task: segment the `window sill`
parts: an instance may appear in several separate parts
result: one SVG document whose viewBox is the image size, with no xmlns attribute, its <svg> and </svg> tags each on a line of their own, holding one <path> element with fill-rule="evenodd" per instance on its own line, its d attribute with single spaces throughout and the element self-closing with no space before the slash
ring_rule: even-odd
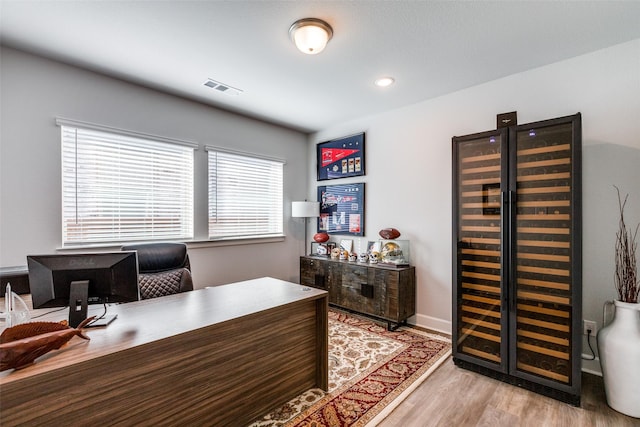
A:
<svg viewBox="0 0 640 427">
<path fill-rule="evenodd" d="M 186 244 L 188 248 L 198 249 L 199 248 L 249 245 L 281 242 L 285 240 L 285 235 L 280 236 L 258 237 L 254 237 L 213 240 L 185 240 L 181 241 L 175 240 L 165 240 L 168 241 L 181 242 Z M 112 243 L 79 245 L 73 246 L 60 247 L 55 250 L 58 252 L 73 252 L 91 250 L 119 250 L 122 246 L 130 244 L 156 243 L 160 241 L 137 241 L 133 242 Z"/>
<path fill-rule="evenodd" d="M 285 237 L 283 234 L 282 236 L 256 237 L 210 240 L 201 240 L 185 241 L 189 249 L 190 248 L 220 247 L 227 246 L 249 245 L 254 244 L 275 243 L 285 241 Z"/>
</svg>

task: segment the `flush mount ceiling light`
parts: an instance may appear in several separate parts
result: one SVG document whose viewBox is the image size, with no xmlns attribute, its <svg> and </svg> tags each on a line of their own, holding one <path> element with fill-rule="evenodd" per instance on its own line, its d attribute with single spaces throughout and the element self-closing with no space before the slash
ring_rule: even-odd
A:
<svg viewBox="0 0 640 427">
<path fill-rule="evenodd" d="M 374 82 L 375 85 L 379 87 L 387 87 L 393 84 L 396 81 L 391 77 L 383 77 L 376 79 Z"/>
<path fill-rule="evenodd" d="M 322 20 L 314 18 L 305 18 L 297 21 L 290 27 L 289 34 L 298 49 L 303 53 L 312 55 L 320 53 L 325 47 L 328 42 L 332 37 L 333 31 L 329 24 Z"/>
</svg>

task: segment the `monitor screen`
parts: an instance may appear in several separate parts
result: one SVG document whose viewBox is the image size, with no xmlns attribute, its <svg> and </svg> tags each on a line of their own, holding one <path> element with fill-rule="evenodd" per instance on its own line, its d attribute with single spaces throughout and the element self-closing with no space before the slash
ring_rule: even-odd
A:
<svg viewBox="0 0 640 427">
<path fill-rule="evenodd" d="M 87 300 L 88 304 L 130 302 L 139 300 L 138 275 L 138 265 L 136 251 L 122 251 L 110 253 L 81 253 L 75 254 L 37 255 L 27 256 L 29 279 L 33 308 L 62 307 L 69 305 L 72 282 L 88 282 Z"/>
</svg>

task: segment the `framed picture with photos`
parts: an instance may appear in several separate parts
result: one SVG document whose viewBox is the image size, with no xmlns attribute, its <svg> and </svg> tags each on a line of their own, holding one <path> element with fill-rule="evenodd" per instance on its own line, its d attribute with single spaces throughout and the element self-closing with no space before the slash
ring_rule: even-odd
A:
<svg viewBox="0 0 640 427">
<path fill-rule="evenodd" d="M 328 141 L 320 143 L 316 146 L 317 156 L 317 177 L 318 181 L 333 179 L 365 175 L 365 157 L 364 153 L 365 143 L 365 132 L 358 134 Z"/>
<path fill-rule="evenodd" d="M 364 183 L 358 183 L 354 184 L 318 186 L 317 200 L 320 202 L 320 216 L 318 219 L 318 232 L 326 232 L 330 234 L 344 234 L 358 236 L 364 236 Z"/>
</svg>

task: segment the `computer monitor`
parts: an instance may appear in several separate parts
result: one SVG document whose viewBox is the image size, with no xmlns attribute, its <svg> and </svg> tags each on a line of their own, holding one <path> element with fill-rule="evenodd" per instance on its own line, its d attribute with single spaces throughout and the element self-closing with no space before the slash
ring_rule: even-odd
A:
<svg viewBox="0 0 640 427">
<path fill-rule="evenodd" d="M 137 254 L 134 250 L 106 253 L 86 253 L 27 256 L 29 279 L 33 308 L 60 307 L 69 306 L 69 325 L 75 327 L 87 317 L 87 304 L 100 304 L 139 301 L 138 272 Z M 116 317 L 114 315 L 101 320 L 100 324 L 107 324 Z"/>
</svg>

